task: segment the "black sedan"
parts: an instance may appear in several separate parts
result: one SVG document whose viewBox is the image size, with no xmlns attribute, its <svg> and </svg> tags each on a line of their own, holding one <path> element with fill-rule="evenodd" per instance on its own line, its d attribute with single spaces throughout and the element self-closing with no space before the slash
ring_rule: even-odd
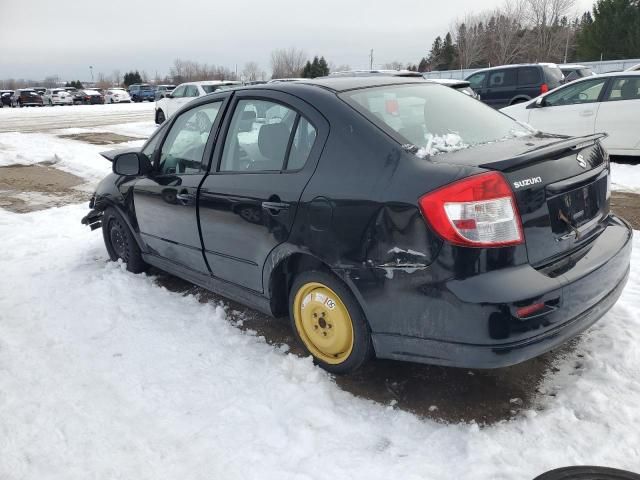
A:
<svg viewBox="0 0 640 480">
<path fill-rule="evenodd" d="M 609 160 L 599 141 L 602 135 L 573 138 L 544 135 L 529 130 L 497 111 L 441 85 L 407 78 L 370 77 L 305 80 L 247 87 L 208 95 L 189 103 L 162 125 L 142 149 L 104 153 L 113 163 L 113 172 L 99 184 L 83 223 L 101 229 L 110 259 L 122 259 L 133 273 L 152 265 L 274 316 L 289 315 L 296 336 L 319 365 L 334 373 L 352 372 L 372 357 L 464 367 L 493 368 L 518 363 L 558 346 L 593 324 L 617 301 L 629 274 L 632 229 L 609 211 Z"/>
</svg>

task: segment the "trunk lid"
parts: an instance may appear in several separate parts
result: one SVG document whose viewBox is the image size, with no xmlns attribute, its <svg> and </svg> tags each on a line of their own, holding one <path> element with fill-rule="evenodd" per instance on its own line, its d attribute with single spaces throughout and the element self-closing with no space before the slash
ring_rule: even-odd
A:
<svg viewBox="0 0 640 480">
<path fill-rule="evenodd" d="M 598 134 L 572 138 L 542 135 L 495 143 L 432 157 L 434 162 L 472 166 L 501 172 L 510 184 L 515 195 L 522 223 L 529 261 L 534 267 L 540 267 L 555 261 L 590 241 L 602 231 L 605 219 L 609 214 L 609 170 L 608 157 L 599 142 L 605 135 Z"/>
</svg>

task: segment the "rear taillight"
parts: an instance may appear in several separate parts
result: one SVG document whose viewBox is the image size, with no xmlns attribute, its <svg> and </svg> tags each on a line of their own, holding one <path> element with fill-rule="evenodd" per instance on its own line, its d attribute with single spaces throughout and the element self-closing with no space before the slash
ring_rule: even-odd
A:
<svg viewBox="0 0 640 480">
<path fill-rule="evenodd" d="M 435 231 L 444 239 L 453 244 L 474 247 L 497 247 L 521 244 L 523 240 L 522 229 L 514 195 L 509 185 L 499 172 L 488 172 L 457 181 L 421 197 L 419 203 L 423 215 Z"/>
<path fill-rule="evenodd" d="M 544 83 L 543 83 L 540 88 L 540 94 L 543 94 L 548 92 L 549 91 L 549 87 L 548 84 Z"/>
</svg>

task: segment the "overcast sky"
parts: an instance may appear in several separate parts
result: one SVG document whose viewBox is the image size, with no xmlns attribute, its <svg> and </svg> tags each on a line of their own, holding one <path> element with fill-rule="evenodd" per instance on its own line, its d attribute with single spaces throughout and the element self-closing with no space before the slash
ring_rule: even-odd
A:
<svg viewBox="0 0 640 480">
<path fill-rule="evenodd" d="M 320 54 L 337 66 L 347 64 L 354 68 L 368 68 L 369 49 L 374 48 L 374 64 L 378 66 L 391 61 L 416 62 L 427 53 L 435 36 L 447 31 L 454 18 L 500 5 L 503 0 L 243 0 L 147 0 L 110 0 L 97 2 L 93 0 L 0 0 L 0 78 L 26 78 L 39 79 L 56 74 L 65 79 L 90 80 L 90 64 L 96 77 L 99 71 L 109 75 L 115 68 L 123 72 L 133 69 L 145 70 L 152 79 L 156 72 L 165 75 L 176 57 L 241 69 L 246 61 L 256 61 L 268 73 L 271 49 L 293 47 L 302 48 L 309 55 Z M 576 11 L 589 10 L 593 0 L 577 0 Z"/>
</svg>

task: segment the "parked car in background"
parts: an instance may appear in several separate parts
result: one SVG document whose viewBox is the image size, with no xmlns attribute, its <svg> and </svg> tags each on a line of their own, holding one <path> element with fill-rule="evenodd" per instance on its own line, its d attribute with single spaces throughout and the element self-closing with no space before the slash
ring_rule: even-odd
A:
<svg viewBox="0 0 640 480">
<path fill-rule="evenodd" d="M 65 90 L 72 96 L 74 105 L 79 105 L 84 104 L 84 95 L 83 91 L 76 89 L 78 88 L 72 87 L 64 87 Z"/>
<path fill-rule="evenodd" d="M 465 79 L 470 82 L 471 88 L 479 94 L 483 102 L 495 108 L 499 108 L 527 101 L 560 86 L 565 78 L 556 64 L 546 63 L 538 63 L 536 64 L 524 64 L 504 66 L 484 69 L 473 73 Z"/>
<path fill-rule="evenodd" d="M 198 82 L 189 82 L 181 84 L 163 98 L 156 101 L 155 114 L 155 122 L 159 124 L 163 123 L 166 119 L 173 115 L 177 110 L 190 101 L 197 97 L 209 94 L 221 89 L 228 89 L 237 86 L 241 86 L 241 82 L 235 81 L 200 81 Z"/>
<path fill-rule="evenodd" d="M 497 368 L 519 363 L 562 345 L 594 324 L 614 305 L 628 280 L 633 232 L 628 224 L 609 211 L 609 160 L 596 135 L 575 138 L 541 135 L 475 100 L 441 85 L 410 78 L 375 77 L 314 79 L 222 91 L 193 100 L 160 127 L 143 148 L 105 153 L 113 170 L 98 186 L 82 223 L 101 229 L 110 260 L 123 262 L 131 272 L 141 272 L 151 265 L 278 318 L 288 314 L 295 337 L 320 366 L 334 373 L 354 372 L 372 357 L 472 368 Z"/>
<path fill-rule="evenodd" d="M 11 98 L 15 91 L 11 90 L 0 90 L 0 109 L 4 106 L 11 107 Z"/>
<path fill-rule="evenodd" d="M 134 102 L 151 101 L 155 101 L 155 90 L 153 86 L 149 84 L 134 84 L 129 86 L 128 91 L 132 101 Z"/>
<path fill-rule="evenodd" d="M 84 104 L 104 104 L 105 102 L 104 98 L 102 94 L 96 90 L 92 89 L 83 89 L 82 92 L 84 96 L 83 101 Z"/>
<path fill-rule="evenodd" d="M 47 87 L 32 87 L 32 89 L 36 91 L 39 95 L 43 95 L 47 89 L 45 88 Z"/>
<path fill-rule="evenodd" d="M 568 135 L 586 135 L 603 132 L 609 135 L 602 142 L 609 154 L 624 156 L 640 156 L 640 129 L 638 121 L 640 117 L 640 72 L 616 72 L 579 79 L 531 101 L 502 109 L 502 112 L 519 121 L 524 122 L 546 132 Z"/>
<path fill-rule="evenodd" d="M 176 87 L 175 85 L 158 85 L 156 86 L 155 95 L 155 100 L 158 100 L 162 98 L 165 98 L 167 94 L 171 93 Z"/>
<path fill-rule="evenodd" d="M 558 65 L 564 76 L 564 83 L 568 83 L 580 78 L 597 75 L 590 68 L 583 65 L 571 64 Z"/>
<path fill-rule="evenodd" d="M 43 99 L 35 90 L 30 88 L 24 89 L 17 89 L 11 98 L 11 107 L 37 106 L 43 106 Z"/>
<path fill-rule="evenodd" d="M 112 88 L 107 90 L 106 91 L 104 97 L 106 103 L 131 103 L 131 98 L 126 90 L 122 88 Z"/>
<path fill-rule="evenodd" d="M 73 105 L 73 96 L 63 88 L 55 88 L 51 89 L 47 89 L 43 95 L 42 94 L 44 104 L 49 106 L 60 105 Z"/>
</svg>

